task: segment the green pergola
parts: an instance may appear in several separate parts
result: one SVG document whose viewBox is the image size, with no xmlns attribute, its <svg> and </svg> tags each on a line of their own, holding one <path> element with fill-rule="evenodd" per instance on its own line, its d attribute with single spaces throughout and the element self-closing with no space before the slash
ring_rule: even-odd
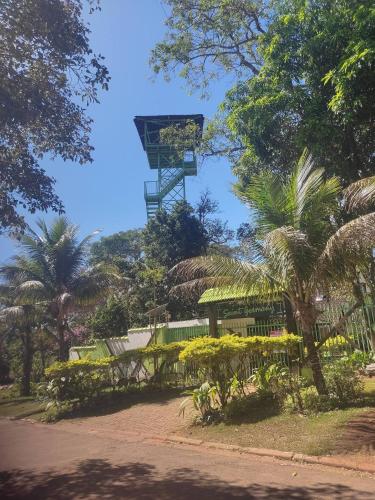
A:
<svg viewBox="0 0 375 500">
<path fill-rule="evenodd" d="M 233 286 L 224 286 L 212 288 L 205 291 L 201 296 L 197 304 L 206 305 L 209 319 L 209 326 L 210 336 L 217 336 L 218 309 L 218 305 L 222 303 L 235 302 L 240 302 L 249 303 L 253 302 L 258 303 L 258 307 L 254 308 L 254 310 L 262 311 L 263 309 L 261 304 L 266 302 L 263 300 L 259 302 L 257 301 L 258 295 L 243 286 L 231 285 Z M 281 302 L 285 312 L 285 317 L 288 328 L 292 331 L 296 331 L 295 319 L 294 319 L 290 304 L 283 296 L 281 291 L 269 299 L 270 302 Z"/>
<path fill-rule="evenodd" d="M 146 153 L 150 169 L 158 171 L 158 181 L 146 181 L 144 184 L 144 195 L 148 219 L 154 216 L 157 211 L 162 208 L 169 211 L 177 201 L 184 200 L 186 195 L 185 188 L 185 176 L 197 176 L 197 165 L 195 153 L 195 145 L 191 145 L 185 152 L 177 151 L 172 146 L 161 143 L 160 138 L 160 130 L 164 128 L 176 125 L 180 127 L 192 121 L 198 125 L 201 137 L 204 118 L 202 114 L 196 114 L 192 115 L 166 115 L 136 116 L 134 120 L 143 148 Z"/>
</svg>

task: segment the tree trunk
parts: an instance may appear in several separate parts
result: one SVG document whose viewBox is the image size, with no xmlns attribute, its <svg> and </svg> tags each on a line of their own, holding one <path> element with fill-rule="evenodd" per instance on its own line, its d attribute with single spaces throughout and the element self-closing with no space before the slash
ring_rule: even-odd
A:
<svg viewBox="0 0 375 500">
<path fill-rule="evenodd" d="M 291 302 L 289 301 L 288 297 L 284 296 L 284 305 L 285 311 L 286 325 L 288 333 L 298 334 L 298 330 Z"/>
<path fill-rule="evenodd" d="M 23 368 L 21 384 L 21 388 L 20 392 L 21 396 L 30 396 L 30 387 L 32 366 L 33 354 L 31 338 L 31 328 L 26 328 L 23 337 Z"/>
<path fill-rule="evenodd" d="M 58 342 L 59 348 L 58 360 L 61 361 L 66 361 L 68 360 L 68 356 L 65 339 L 64 336 L 65 331 L 64 326 L 62 322 L 58 320 L 57 325 Z"/>
<path fill-rule="evenodd" d="M 319 395 L 326 395 L 328 394 L 324 377 L 322 370 L 317 348 L 315 344 L 313 331 L 315 326 L 318 313 L 313 305 L 305 303 L 299 303 L 297 306 L 297 315 L 299 318 L 301 325 L 304 343 L 307 350 L 307 357 L 310 362 L 312 370 L 314 383 Z"/>
</svg>

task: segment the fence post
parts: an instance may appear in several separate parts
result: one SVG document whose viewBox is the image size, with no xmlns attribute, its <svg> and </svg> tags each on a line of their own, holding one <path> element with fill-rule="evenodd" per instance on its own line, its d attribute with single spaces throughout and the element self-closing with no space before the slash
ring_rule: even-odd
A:
<svg viewBox="0 0 375 500">
<path fill-rule="evenodd" d="M 218 335 L 217 320 L 217 309 L 216 304 L 208 304 L 208 308 L 209 328 L 209 335 L 216 338 L 220 335 Z"/>
</svg>

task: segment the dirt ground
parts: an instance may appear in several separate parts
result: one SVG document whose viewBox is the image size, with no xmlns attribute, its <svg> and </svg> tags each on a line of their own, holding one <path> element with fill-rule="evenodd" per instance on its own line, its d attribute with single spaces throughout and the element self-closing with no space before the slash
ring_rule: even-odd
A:
<svg viewBox="0 0 375 500">
<path fill-rule="evenodd" d="M 192 499 L 229 499 L 233 498 L 264 499 L 374 499 L 375 478 L 342 470 L 277 461 L 271 458 L 246 456 L 237 453 L 178 445 L 169 445 L 138 435 L 124 437 L 103 435 L 92 435 L 83 427 L 70 422 L 70 429 L 53 425 L 7 420 L 0 420 L 0 499 L 66 500 L 77 499 Z"/>
</svg>

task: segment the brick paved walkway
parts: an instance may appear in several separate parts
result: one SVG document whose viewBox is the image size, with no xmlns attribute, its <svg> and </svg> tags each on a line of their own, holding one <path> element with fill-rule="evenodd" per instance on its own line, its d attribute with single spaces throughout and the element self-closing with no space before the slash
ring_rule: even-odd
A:
<svg viewBox="0 0 375 500">
<path fill-rule="evenodd" d="M 64 420 L 57 423 L 56 426 L 70 426 L 72 424 L 111 433 L 116 432 L 136 433 L 162 436 L 181 432 L 191 423 L 191 413 L 188 408 L 185 413 L 185 418 L 178 415 L 181 402 L 188 397 L 172 393 L 170 394 L 161 393 L 153 395 L 147 395 L 144 401 L 137 399 L 137 397 L 129 397 L 129 407 L 116 411 L 112 410 L 112 414 L 101 410 L 102 414 L 98 416 L 80 417 L 68 420 Z"/>
</svg>

